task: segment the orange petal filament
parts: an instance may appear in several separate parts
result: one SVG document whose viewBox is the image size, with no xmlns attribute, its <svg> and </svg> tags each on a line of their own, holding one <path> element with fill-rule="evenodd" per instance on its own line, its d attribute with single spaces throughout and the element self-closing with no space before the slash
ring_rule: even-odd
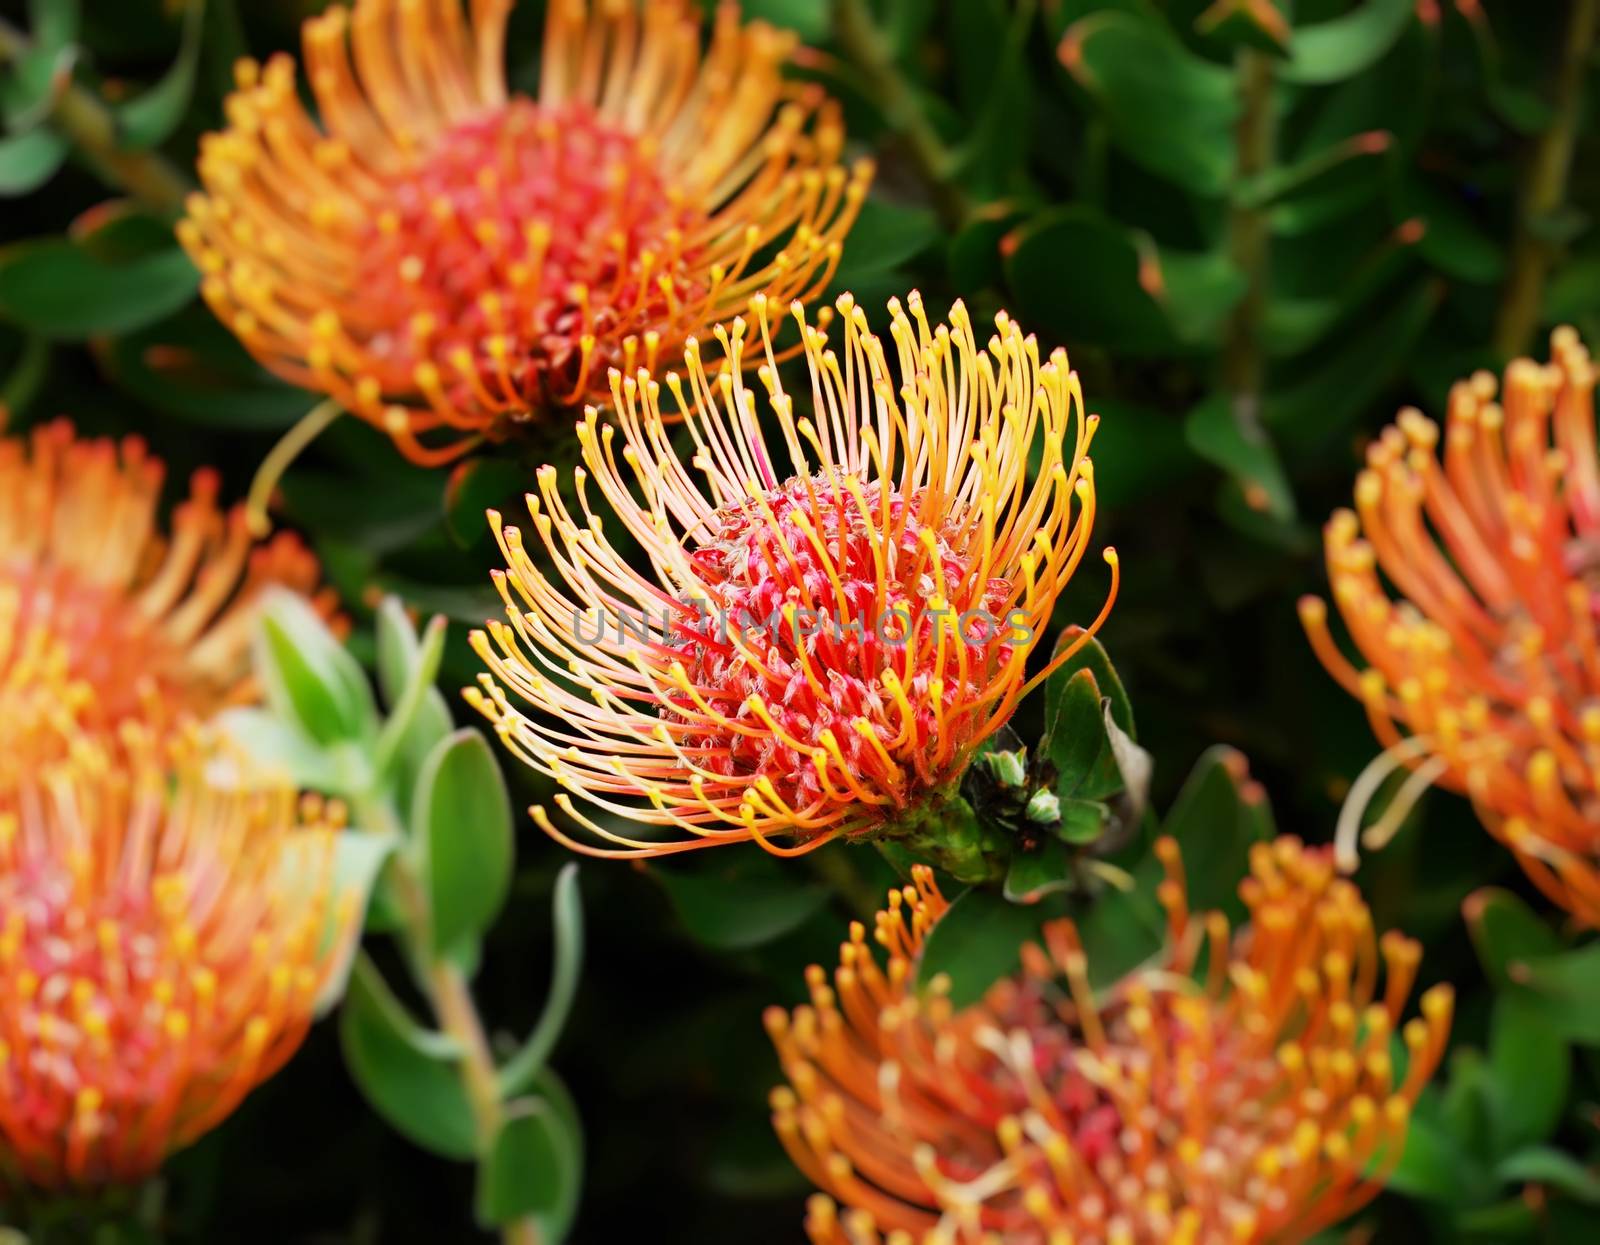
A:
<svg viewBox="0 0 1600 1245">
<path fill-rule="evenodd" d="M 255 698 L 256 690 L 249 668 L 250 627 L 258 594 L 269 583 L 309 592 L 316 581 L 316 560 L 289 534 L 255 546 L 246 532 L 242 509 L 218 510 L 218 475 L 206 469 L 195 474 L 188 497 L 174 512 L 169 533 L 162 533 L 156 515 L 165 469 L 138 440 L 79 439 L 66 421 L 55 421 L 22 438 L 0 438 L 0 714 L 8 740 L 55 738 L 32 729 L 39 721 L 65 716 L 80 729 L 113 737 L 124 723 L 138 721 L 159 734 L 182 720 Z"/>
<path fill-rule="evenodd" d="M 604 846 L 573 839 L 537 808 L 542 827 L 582 852 L 618 856 L 670 853 L 753 839 L 777 855 L 808 851 L 836 837 L 885 831 L 956 784 L 977 747 L 1007 721 L 1028 683 L 1025 663 L 1090 542 L 1095 495 L 1088 451 L 1096 426 L 1063 350 L 1042 361 L 1036 341 L 1002 313 L 985 343 L 959 303 L 946 324 L 930 325 L 917 294 L 892 302 L 888 344 L 870 332 L 866 315 L 848 294 L 837 302 L 838 343 L 793 304 L 811 377 L 810 414 L 800 414 L 776 371 L 770 299 L 753 298 L 749 316 L 716 333 L 726 367 L 710 370 L 691 339 L 684 374 L 612 376 L 614 426 L 590 409 L 578 430 L 585 466 L 575 473 L 578 513 L 572 512 L 548 466 L 528 500 L 533 550 L 520 529 L 490 515 L 508 570 L 495 576 L 507 613 L 471 639 L 490 672 L 466 695 L 515 754 L 599 810 L 585 815 L 564 791 L 555 803 Z M 614 547 L 589 497 L 600 492 L 630 539 Z M 693 448 L 685 458 L 668 439 L 668 423 L 682 420 Z M 651 573 L 634 570 L 625 551 L 634 542 L 645 551 Z M 783 444 L 762 431 L 764 404 Z M 531 716 L 513 705 L 508 690 L 533 706 Z M 761 390 L 743 381 L 754 361 Z"/>
<path fill-rule="evenodd" d="M 1593 363 L 1575 332 L 1562 328 L 1552 335 L 1552 363 L 1517 360 L 1507 368 L 1499 403 L 1495 377 L 1483 371 L 1453 386 L 1444 429 L 1410 408 L 1373 443 L 1356 484 L 1355 509 L 1336 512 L 1324 529 L 1332 597 L 1367 668 L 1359 670 L 1342 655 L 1329 632 L 1325 603 L 1313 597 L 1301 601 L 1301 617 L 1319 657 L 1345 688 L 1361 699 L 1394 767 L 1417 771 L 1404 796 L 1429 779 L 1469 796 L 1487 828 L 1510 847 L 1534 882 L 1583 923 L 1600 927 L 1600 656 L 1595 619 L 1600 606 L 1600 462 L 1596 450 Z"/>
<path fill-rule="evenodd" d="M 809 971 L 811 1004 L 765 1015 L 789 1084 L 772 1092 L 773 1123 L 795 1163 L 823 1191 L 809 1203 L 805 1229 L 814 1245 L 1046 1245 L 1089 1241 L 1134 1245 L 1298 1245 L 1353 1212 L 1378 1192 L 1402 1152 L 1411 1108 L 1443 1052 L 1453 1005 L 1447 986 L 1423 995 L 1420 1018 L 1399 1022 L 1420 955 L 1419 945 L 1394 933 L 1376 938 L 1368 910 L 1352 884 L 1337 877 L 1328 853 L 1284 838 L 1257 846 L 1241 890 L 1251 921 L 1232 934 L 1223 915 L 1189 913 L 1177 845 L 1161 841 L 1170 939 L 1163 956 L 1099 991 L 1072 921 L 1046 926 L 1043 946 L 1026 946 L 1020 972 L 995 984 L 980 1002 L 957 1012 L 941 979 L 919 991 L 917 957 L 946 906 L 924 866 L 879 915 L 873 937 L 889 957 L 880 965 L 860 924 L 853 925 L 831 984 L 820 966 Z M 1407 1056 L 1396 1068 L 1390 1038 L 1398 1028 Z M 1387 965 L 1387 990 L 1377 993 L 1380 961 Z"/>
<path fill-rule="evenodd" d="M 839 108 L 816 87 L 785 80 L 781 70 L 798 49 L 793 35 L 760 22 L 742 23 L 736 2 L 719 4 L 705 49 L 694 0 L 550 0 L 537 98 L 508 94 L 503 61 L 508 0 L 357 0 L 306 21 L 303 60 L 319 118 L 301 104 L 290 57 L 240 62 L 226 130 L 204 140 L 198 169 L 207 192 L 192 197 L 178 235 L 204 274 L 202 292 L 218 316 L 263 364 L 292 383 L 326 394 L 389 434 L 411 460 L 443 464 L 516 424 L 606 397 L 608 370 L 652 366 L 765 290 L 781 302 L 812 297 L 828 284 L 872 173 L 866 162 L 846 173 Z"/>
<path fill-rule="evenodd" d="M 151 1176 L 167 1154 L 192 1142 L 227 1116 L 249 1090 L 274 1073 L 300 1045 L 341 941 L 355 932 L 354 907 L 333 895 L 332 848 L 343 813 L 284 787 L 236 785 L 234 759 L 187 731 L 167 745 L 130 726 L 118 751 L 82 738 L 57 751 L 61 758 L 0 787 L 0 1006 L 0 1183 L 77 1190 Z"/>
</svg>

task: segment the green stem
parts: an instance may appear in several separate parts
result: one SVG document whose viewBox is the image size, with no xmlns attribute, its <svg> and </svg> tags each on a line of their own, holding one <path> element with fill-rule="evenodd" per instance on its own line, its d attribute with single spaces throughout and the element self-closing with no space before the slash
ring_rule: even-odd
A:
<svg viewBox="0 0 1600 1245">
<path fill-rule="evenodd" d="M 953 230 L 964 224 L 970 211 L 966 194 L 954 176 L 954 158 L 930 122 L 896 62 L 891 44 L 879 29 L 865 0 L 833 0 L 833 28 L 841 49 L 863 74 L 879 109 L 902 140 L 917 171 L 926 184 L 944 225 Z"/>
<path fill-rule="evenodd" d="M 50 123 L 75 145 L 107 180 L 119 185 L 161 215 L 177 215 L 193 186 L 189 179 L 156 152 L 120 150 L 117 122 L 111 110 L 87 88 L 71 82 L 63 88 L 50 113 Z M 0 18 L 0 63 L 20 59 L 32 49 L 29 40 L 17 29 Z"/>
<path fill-rule="evenodd" d="M 453 1039 L 462 1052 L 461 1079 L 475 1123 L 480 1153 L 486 1154 L 497 1136 L 503 1116 L 498 1075 L 494 1057 L 465 973 L 453 962 L 432 952 L 431 915 L 426 894 L 408 853 L 403 850 L 393 855 L 391 881 L 405 921 L 402 934 L 440 1030 Z M 387 799 L 371 797 L 355 802 L 359 824 L 372 829 L 400 833 L 400 820 Z M 541 1245 L 541 1235 L 536 1221 L 530 1216 L 502 1226 L 503 1245 Z"/>
<path fill-rule="evenodd" d="M 1573 0 L 1556 83 L 1553 120 L 1536 145 L 1519 207 L 1509 271 L 1494 334 L 1494 349 L 1505 358 L 1524 352 L 1540 322 L 1546 280 L 1558 248 L 1537 233 L 1539 222 L 1555 214 L 1563 205 L 1583 109 L 1583 81 L 1595 41 L 1600 0 Z"/>
<path fill-rule="evenodd" d="M 1230 259 L 1246 278 L 1246 290 L 1229 318 L 1223 354 L 1223 380 L 1230 397 L 1234 417 L 1242 432 L 1253 441 L 1262 438 L 1261 409 L 1264 374 L 1261 333 L 1268 293 L 1270 233 L 1266 210 L 1237 194 L 1230 210 L 1228 233 Z M 1273 70 L 1269 56 L 1247 47 L 1239 52 L 1235 63 L 1242 108 L 1236 134 L 1238 184 L 1245 185 L 1271 168 L 1274 159 Z"/>
</svg>

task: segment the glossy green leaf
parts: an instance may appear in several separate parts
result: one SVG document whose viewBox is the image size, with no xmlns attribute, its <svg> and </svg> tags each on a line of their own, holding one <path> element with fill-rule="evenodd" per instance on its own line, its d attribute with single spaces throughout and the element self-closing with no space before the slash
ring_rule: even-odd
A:
<svg viewBox="0 0 1600 1245">
<path fill-rule="evenodd" d="M 1004 897 L 1014 903 L 1032 904 L 1051 894 L 1070 889 L 1073 884 L 1072 866 L 1063 843 L 1058 839 L 1046 836 L 1040 838 L 1033 850 L 1019 850 L 1012 856 L 1003 887 Z"/>
<path fill-rule="evenodd" d="M 1055 671 L 1045 683 L 1045 725 L 1039 751 L 1056 769 L 1058 794 L 1069 798 L 1092 770 L 1105 748 L 1101 714 L 1101 693 L 1092 670 L 1081 669 Z"/>
<path fill-rule="evenodd" d="M 1496 1155 L 1546 1140 L 1555 1128 L 1565 1108 L 1571 1077 L 1571 1054 L 1565 1041 L 1548 1025 L 1535 1004 L 1518 992 L 1505 992 L 1495 1002 L 1489 1038 L 1489 1069 L 1494 1127 L 1492 1135 Z"/>
<path fill-rule="evenodd" d="M 175 245 L 165 251 L 122 264 L 107 264 L 94 259 L 84 248 L 62 237 L 13 244 L 0 252 L 0 315 L 26 328 L 55 338 L 78 340 L 101 334 L 125 333 L 160 320 L 188 302 L 198 287 L 199 277 L 186 255 Z"/>
<path fill-rule="evenodd" d="M 1250 777 L 1245 759 L 1235 748 L 1217 744 L 1201 755 L 1185 781 L 1162 823 L 1162 833 L 1175 839 L 1181 848 L 1189 903 L 1194 910 L 1222 910 L 1237 922 L 1245 911 L 1237 893 L 1239 882 L 1249 874 L 1250 849 L 1267 837 L 1271 818 L 1261 812 L 1265 795 Z"/>
<path fill-rule="evenodd" d="M 1558 955 L 1564 949 L 1560 937 L 1519 897 L 1500 888 L 1483 888 L 1468 896 L 1461 907 L 1467 928 L 1486 976 L 1499 990 L 1514 985 L 1513 966 L 1527 960 Z"/>
<path fill-rule="evenodd" d="M 91 342 L 99 365 L 117 385 L 154 410 L 196 423 L 234 430 L 285 429 L 305 414 L 312 402 L 306 392 L 279 382 L 254 361 L 203 304 L 190 303 L 176 314 L 144 328 Z"/>
<path fill-rule="evenodd" d="M 764 20 L 774 25 L 795 31 L 806 43 L 816 43 L 826 39 L 829 32 L 829 0 L 741 0 L 741 6 L 746 18 Z"/>
<path fill-rule="evenodd" d="M 528 1090 L 535 1082 L 566 1025 L 582 975 L 584 939 L 583 916 L 576 863 L 567 863 L 556 878 L 552 906 L 554 957 L 550 985 L 543 1010 L 535 1028 L 521 1048 L 506 1063 L 499 1074 L 502 1097 L 512 1098 Z"/>
<path fill-rule="evenodd" d="M 453 732 L 437 744 L 424 763 L 417 780 L 411 815 L 413 837 L 420 855 L 420 870 L 429 901 L 434 954 L 451 957 L 470 953 L 498 915 L 508 893 L 514 864 L 513 810 L 504 779 L 486 740 L 476 730 L 465 728 Z"/>
<path fill-rule="evenodd" d="M 1066 843 L 1078 846 L 1091 846 L 1104 836 L 1110 826 L 1110 810 L 1104 803 L 1094 800 L 1066 799 L 1059 801 L 1059 825 L 1054 829 L 1057 836 Z"/>
<path fill-rule="evenodd" d="M 1073 206 L 1045 212 L 1007 239 L 1005 271 L 1020 321 L 1068 340 L 1079 340 L 1134 353 L 1160 353 L 1172 348 L 1175 334 L 1154 292 L 1161 289 L 1153 245 L 1142 254 L 1127 230 L 1089 207 Z"/>
<path fill-rule="evenodd" d="M 326 1015 L 345 995 L 360 943 L 360 934 L 366 923 L 365 918 L 383 869 L 400 845 L 399 835 L 351 827 L 340 831 L 335 842 L 333 872 L 333 890 L 339 898 L 337 910 L 329 913 L 329 937 L 339 937 L 327 978 L 317 996 L 315 1010 L 318 1016 Z M 354 919 L 348 928 L 339 928 L 347 911 Z"/>
<path fill-rule="evenodd" d="M 1119 146 L 1130 159 L 1196 193 L 1219 196 L 1226 192 L 1234 167 L 1234 125 L 1239 107 L 1232 73 L 1193 54 L 1174 38 L 1160 18 L 1104 11 L 1069 26 L 1058 51 L 1062 63 L 1099 106 Z"/>
<path fill-rule="evenodd" d="M 157 146 L 171 136 L 181 122 L 193 92 L 207 0 L 185 0 L 183 26 L 178 54 L 168 71 L 156 84 L 139 96 L 118 107 L 115 113 L 120 147 L 134 151 Z"/>
<path fill-rule="evenodd" d="M 1443 287 L 1433 282 L 1421 282 L 1406 292 L 1386 299 L 1332 349 L 1314 352 L 1283 384 L 1268 392 L 1264 405 L 1265 422 L 1283 453 L 1313 457 L 1321 454 L 1364 412 L 1406 360 L 1442 298 Z"/>
<path fill-rule="evenodd" d="M 303 733 L 294 721 L 258 707 L 239 706 L 223 711 L 215 720 L 216 727 L 242 748 L 255 764 L 270 772 L 281 773 L 300 788 L 329 792 L 344 792 L 356 789 L 352 779 L 364 780 L 368 773 L 364 768 L 354 775 L 346 773 L 339 757 Z"/>
<path fill-rule="evenodd" d="M 1009 902 L 1003 895 L 985 889 L 970 889 L 957 897 L 926 938 L 918 964 L 918 988 L 925 988 L 941 974 L 949 979 L 951 1001 L 957 1009 L 979 1000 L 995 981 L 1019 968 L 1022 944 L 1037 939 L 1039 922 L 1034 909 Z"/>
<path fill-rule="evenodd" d="M 1473 217 L 1459 197 L 1447 193 L 1432 181 L 1415 175 L 1401 182 L 1398 194 L 1398 208 L 1405 216 L 1420 221 L 1424 228 L 1417 245 L 1418 253 L 1445 274 L 1463 281 L 1481 284 L 1494 284 L 1502 279 L 1505 262 L 1500 246 Z"/>
<path fill-rule="evenodd" d="M 1425 1113 L 1414 1112 L 1408 1126 L 1402 1158 L 1386 1182 L 1396 1192 L 1454 1206 L 1469 1204 L 1485 1186 L 1484 1173 L 1478 1173 L 1474 1180 L 1473 1164 L 1460 1150 L 1454 1138 Z"/>
<path fill-rule="evenodd" d="M 857 221 L 845 238 L 842 256 L 833 283 L 834 289 L 850 288 L 864 279 L 882 275 L 913 259 L 937 241 L 940 235 L 938 221 L 932 210 L 924 207 L 898 205 L 877 197 L 869 197 L 862 205 Z M 868 308 L 874 314 L 878 308 Z"/>
<path fill-rule="evenodd" d="M 5 64 L 0 76 L 0 116 L 4 117 L 6 129 L 15 134 L 29 132 L 48 118 L 61 91 L 68 85 L 79 55 L 77 43 L 81 21 L 80 0 L 28 0 L 27 50 Z"/>
<path fill-rule="evenodd" d="M 569 1230 L 573 1212 L 560 1213 L 569 1201 L 568 1190 L 580 1181 L 582 1138 L 571 1131 L 561 1113 L 541 1098 L 523 1098 L 509 1103 L 494 1142 L 479 1167 L 476 1203 L 478 1221 L 486 1227 L 506 1224 L 532 1215 L 539 1223 L 541 1241 L 557 1245 Z"/>
<path fill-rule="evenodd" d="M 1378 61 L 1398 40 L 1415 13 L 1414 0 L 1362 0 L 1360 5 L 1344 16 L 1296 28 L 1291 39 L 1289 59 L 1278 71 L 1285 81 L 1311 85 L 1326 85 L 1354 77 Z"/>
<path fill-rule="evenodd" d="M 297 725 L 301 733 L 321 744 L 370 739 L 377 733 L 376 707 L 364 672 L 303 597 L 283 590 L 272 590 L 265 597 L 254 641 L 255 667 L 262 680 L 269 705 L 278 716 Z"/>
<path fill-rule="evenodd" d="M 1555 955 L 1521 959 L 1508 964 L 1507 970 L 1511 980 L 1545 1024 L 1571 1042 L 1600 1046 L 1600 991 L 1595 988 L 1600 978 L 1600 942 L 1591 942 L 1578 949 Z"/>
<path fill-rule="evenodd" d="M 1295 508 L 1291 486 L 1268 433 L 1256 422 L 1245 422 L 1236 416 L 1233 404 L 1226 394 L 1218 393 L 1206 399 L 1190 413 L 1185 422 L 1185 433 L 1188 444 L 1197 455 L 1221 468 L 1237 481 L 1252 506 L 1280 522 L 1294 518 Z"/>
<path fill-rule="evenodd" d="M 505 510 L 507 501 L 522 489 L 532 486 L 532 479 L 527 469 L 507 459 L 491 458 L 474 458 L 460 464 L 451 471 L 443 496 L 446 525 L 452 537 L 462 548 L 473 548 L 490 533 L 485 511 L 490 509 Z"/>
<path fill-rule="evenodd" d="M 1600 1205 L 1600 1171 L 1581 1163 L 1567 1153 L 1547 1147 L 1531 1147 L 1509 1156 L 1497 1166 L 1495 1173 L 1500 1180 L 1513 1183 L 1536 1184 L 1550 1188 L 1588 1205 Z"/>
<path fill-rule="evenodd" d="M 69 148 L 68 142 L 51 129 L 41 127 L 0 140 L 0 197 L 15 197 L 30 193 L 52 178 L 65 161 Z"/>
<path fill-rule="evenodd" d="M 777 872 L 752 873 L 737 871 L 731 876 L 656 867 L 649 872 L 662 885 L 684 929 L 700 944 L 725 951 L 738 951 L 761 947 L 794 931 L 828 904 L 827 890 L 801 882 L 790 875 Z"/>
<path fill-rule="evenodd" d="M 1132 709 L 1127 693 L 1099 641 L 1091 636 L 1045 683 L 1046 736 L 1041 748 L 1058 772 L 1057 793 L 1062 799 L 1102 800 L 1122 790 L 1122 781 L 1106 730 L 1102 701 L 1110 700 L 1113 721 L 1131 736 L 1135 735 Z M 1069 626 L 1058 636 L 1052 658 L 1079 641 L 1083 629 Z M 1092 681 L 1078 681 L 1079 674 L 1088 674 Z M 1090 703 L 1091 682 L 1095 700 Z"/>
<path fill-rule="evenodd" d="M 406 678 L 396 694 L 388 700 L 389 710 L 371 754 L 373 767 L 381 779 L 403 774 L 415 777 L 428 755 L 450 729 L 451 717 L 435 684 L 443 654 L 447 625 L 443 617 L 436 615 L 430 620 L 413 652 L 407 654 Z M 379 644 L 382 649 L 385 636 L 380 622 Z M 393 642 L 403 638 L 391 632 L 388 638 Z M 395 658 L 391 652 L 389 666 L 394 666 Z M 383 658 L 380 652 L 380 680 Z"/>
<path fill-rule="evenodd" d="M 359 1088 L 381 1117 L 416 1145 L 448 1159 L 467 1160 L 476 1153 L 475 1124 L 461 1080 L 458 1046 L 444 1035 L 420 1027 L 396 998 L 374 964 L 363 953 L 356 961 L 340 1016 L 340 1038 L 346 1064 Z"/>
</svg>

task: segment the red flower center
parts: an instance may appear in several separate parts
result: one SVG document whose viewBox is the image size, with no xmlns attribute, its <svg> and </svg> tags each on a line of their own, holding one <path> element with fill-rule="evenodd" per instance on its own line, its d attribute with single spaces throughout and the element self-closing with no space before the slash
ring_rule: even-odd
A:
<svg viewBox="0 0 1600 1245">
<path fill-rule="evenodd" d="M 364 304 L 392 316 L 394 376 L 378 378 L 389 388 L 410 388 L 417 363 L 437 358 L 450 364 L 440 381 L 453 406 L 472 410 L 487 392 L 520 394 L 532 408 L 582 397 L 582 373 L 631 364 L 607 333 L 621 318 L 668 326 L 676 305 L 700 292 L 687 275 L 702 215 L 685 206 L 665 183 L 656 159 L 637 137 L 608 125 L 587 105 L 571 104 L 553 111 L 521 97 L 495 112 L 459 124 L 438 139 L 417 168 L 391 184 L 392 210 L 375 218 L 362 245 L 361 289 L 372 295 Z M 594 337 L 597 354 L 585 363 L 583 338 Z"/>
<path fill-rule="evenodd" d="M 917 786 L 943 781 L 926 754 L 934 745 L 956 745 L 969 721 L 959 710 L 980 698 L 1013 648 L 1006 610 L 1012 585 L 1004 578 L 975 582 L 956 515 L 929 529 L 918 516 L 920 505 L 874 483 L 857 494 L 821 475 L 792 479 L 762 498 L 719 512 L 719 531 L 690 555 L 695 568 L 717 599 L 687 603 L 671 644 L 682 651 L 690 682 L 731 720 L 728 728 L 684 740 L 684 746 L 701 766 L 725 776 L 767 777 L 787 804 L 801 810 L 825 798 L 814 764 L 815 750 L 837 746 L 851 771 L 879 792 L 897 786 L 888 756 L 917 768 Z M 747 704 L 752 695 L 764 701 L 780 732 L 739 730 L 761 725 Z M 892 672 L 905 694 L 893 696 L 885 672 Z"/>
</svg>

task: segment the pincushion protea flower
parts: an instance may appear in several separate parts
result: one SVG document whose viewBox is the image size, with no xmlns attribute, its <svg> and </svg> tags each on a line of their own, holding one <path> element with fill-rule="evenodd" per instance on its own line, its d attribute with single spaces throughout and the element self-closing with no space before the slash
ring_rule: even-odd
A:
<svg viewBox="0 0 1600 1245">
<path fill-rule="evenodd" d="M 255 694 L 248 653 L 253 602 L 260 589 L 271 582 L 308 592 L 316 581 L 316 562 L 292 536 L 252 547 L 240 508 L 224 514 L 217 509 L 218 477 L 208 470 L 195 473 L 187 500 L 175 509 L 169 538 L 160 531 L 156 516 L 165 470 L 139 440 L 80 439 L 66 421 L 55 421 L 24 437 L 0 438 L 0 712 L 8 738 L 22 739 L 33 719 L 65 712 L 84 729 L 114 733 L 119 724 L 136 719 L 162 729 L 185 716 L 200 716 Z"/>
<path fill-rule="evenodd" d="M 1374 846 L 1388 836 L 1430 782 L 1468 794 L 1489 830 L 1509 846 L 1534 882 L 1583 922 L 1600 926 L 1600 660 L 1595 618 L 1600 605 L 1600 465 L 1596 451 L 1593 363 L 1574 331 L 1562 328 L 1553 335 L 1551 364 L 1518 359 L 1508 367 L 1499 404 L 1494 377 L 1483 371 L 1452 387 L 1444 433 L 1416 409 L 1406 409 L 1370 448 L 1355 490 L 1356 509 L 1337 511 L 1324 530 L 1332 596 L 1368 668 L 1356 670 L 1330 638 L 1323 601 L 1303 599 L 1301 616 L 1319 657 L 1341 684 L 1362 700 L 1384 752 L 1353 789 L 1344 829 L 1353 841 L 1362 806 L 1383 779 L 1403 765 L 1414 771 L 1367 838 Z M 1401 597 L 1392 599 L 1379 571 Z"/>
<path fill-rule="evenodd" d="M 815 88 L 786 82 L 780 70 L 797 50 L 794 36 L 759 22 L 742 25 L 735 2 L 719 4 L 708 49 L 701 51 L 698 9 L 690 0 L 550 0 L 537 99 L 507 94 L 502 59 L 509 0 L 473 0 L 469 21 L 459 0 L 359 0 L 350 11 L 338 5 L 304 25 L 305 59 L 321 125 L 302 106 L 289 58 L 241 62 L 227 130 L 204 141 L 198 169 L 208 193 L 193 197 L 179 235 L 203 272 L 205 299 L 262 363 L 293 383 L 325 393 L 387 432 L 412 460 L 443 463 L 517 422 L 605 396 L 607 369 L 651 366 L 762 289 L 781 301 L 810 297 L 827 284 L 871 173 L 864 163 L 848 176 L 838 162 L 844 138 L 837 108 Z"/>
<path fill-rule="evenodd" d="M 195 1140 L 229 1114 L 248 1091 L 275 1072 L 297 1048 L 355 912 L 332 891 L 332 847 L 338 816 L 287 789 L 223 787 L 210 781 L 207 769 L 230 760 L 188 733 L 164 748 L 132 726 L 121 752 L 82 737 L 71 741 L 67 758 L 0 784 L 0 1067 L 0 1186 L 84 1187 L 136 1181 L 153 1173 L 167 1154 Z"/>
<path fill-rule="evenodd" d="M 1109 1245 L 1287 1245 L 1305 1240 L 1355 1210 L 1376 1192 L 1402 1151 L 1411 1106 L 1441 1058 L 1453 1006 L 1447 986 L 1423 995 L 1420 1019 L 1400 1023 L 1421 955 L 1418 944 L 1393 933 L 1376 938 L 1368 909 L 1323 852 L 1284 837 L 1253 850 L 1250 876 L 1240 887 L 1251 922 L 1231 935 L 1224 915 L 1190 913 L 1177 845 L 1160 841 L 1169 942 L 1161 958 L 1097 992 L 1074 924 L 1066 919 L 1045 927 L 1045 947 L 1025 946 L 1022 971 L 993 985 L 979 1004 L 954 1011 L 943 979 L 918 991 L 918 955 L 946 906 L 925 867 L 891 899 L 873 934 L 889 958 L 881 967 L 855 924 L 830 987 L 820 966 L 810 970 L 811 1006 L 770 1009 L 765 1019 L 790 1083 L 771 1095 L 777 1133 L 805 1175 L 850 1208 L 842 1214 L 826 1194 L 812 1199 L 806 1226 L 815 1245 L 1105 1242 Z M 1398 1026 L 1407 1055 L 1397 1069 L 1390 1037 Z"/>
<path fill-rule="evenodd" d="M 588 471 L 578 470 L 575 516 L 546 466 L 528 503 L 534 533 L 548 562 L 535 562 L 519 529 L 489 516 L 509 569 L 495 576 L 508 617 L 471 638 L 492 673 L 466 694 L 517 755 L 604 811 L 686 836 L 664 841 L 621 833 L 579 812 L 565 791 L 557 806 L 612 847 L 573 842 L 537 807 L 539 823 L 568 845 L 595 855 L 661 854 L 753 839 L 777 854 L 803 853 L 838 836 L 912 834 L 938 816 L 977 747 L 1005 722 L 1029 684 L 1024 665 L 1062 590 L 1088 548 L 1095 506 L 1089 446 L 1095 427 L 1063 350 L 1041 362 L 1037 343 L 1002 313 L 985 344 L 960 304 L 935 328 L 913 292 L 906 309 L 893 300 L 888 351 L 848 294 L 838 301 L 842 352 L 793 305 L 810 371 L 812 416 L 800 414 L 777 374 L 767 298 L 751 300 L 755 334 L 742 318 L 716 333 L 727 363 L 713 378 L 691 339 L 685 375 L 613 377 L 615 427 L 590 410 L 577 431 Z M 591 479 L 649 560 L 649 572 L 636 571 L 589 506 Z M 781 445 L 762 432 L 759 400 L 741 377 L 752 352 Z M 666 420 L 682 418 L 695 448 L 686 462 L 667 438 Z M 528 717 L 510 704 L 502 682 L 539 711 Z"/>
</svg>

